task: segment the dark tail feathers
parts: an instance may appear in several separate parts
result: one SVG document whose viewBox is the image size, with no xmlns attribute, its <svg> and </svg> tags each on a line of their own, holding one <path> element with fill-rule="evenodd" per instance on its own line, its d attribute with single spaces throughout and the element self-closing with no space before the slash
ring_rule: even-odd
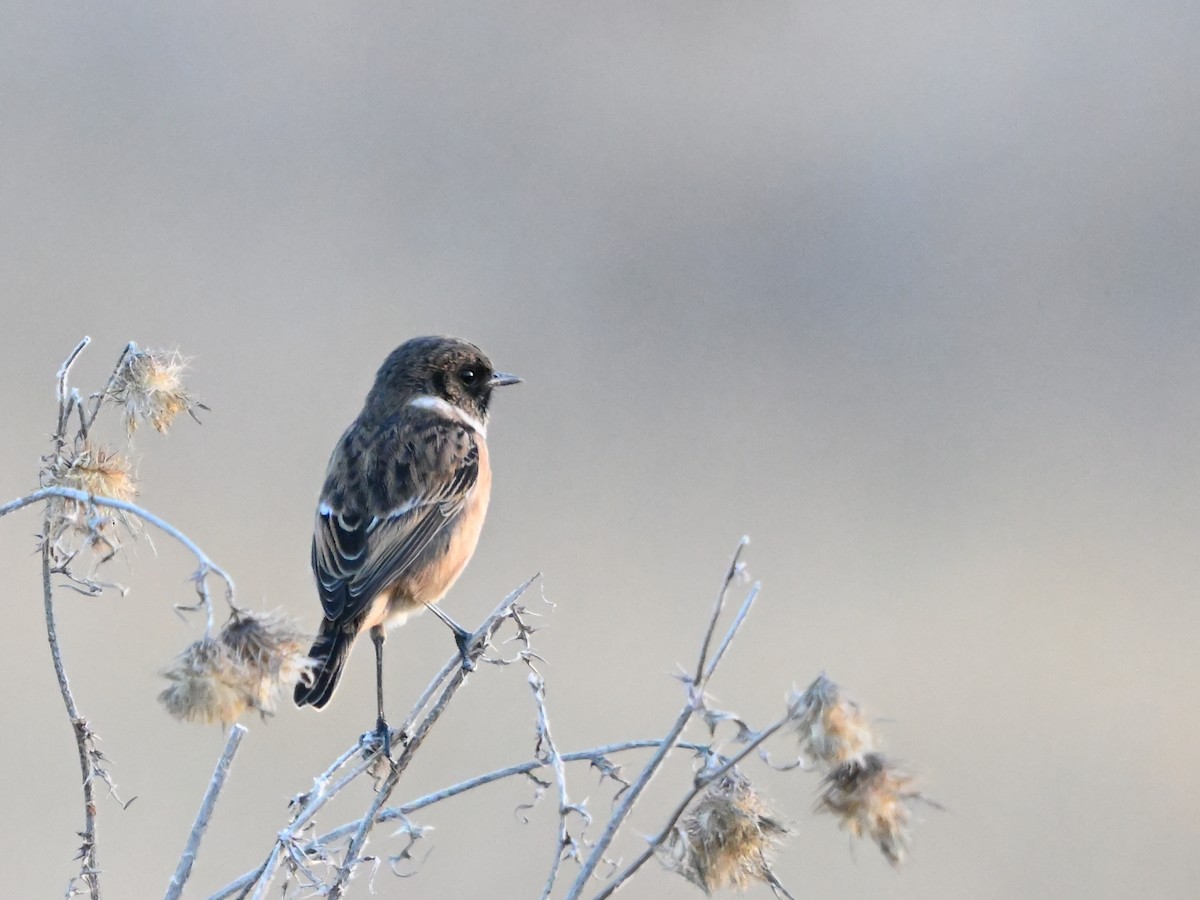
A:
<svg viewBox="0 0 1200 900">
<path fill-rule="evenodd" d="M 297 684 L 294 693 L 294 700 L 297 706 L 311 705 L 318 709 L 324 707 L 334 692 L 356 635 L 349 633 L 326 622 L 321 633 L 309 651 L 309 656 L 316 661 L 310 683 L 301 682 Z"/>
</svg>

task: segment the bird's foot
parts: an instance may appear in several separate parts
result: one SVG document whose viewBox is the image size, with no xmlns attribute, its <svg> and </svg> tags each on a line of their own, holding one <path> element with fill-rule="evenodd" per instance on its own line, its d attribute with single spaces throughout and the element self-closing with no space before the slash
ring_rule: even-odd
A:
<svg viewBox="0 0 1200 900">
<path fill-rule="evenodd" d="M 455 642 L 460 654 L 462 667 L 463 671 L 468 672 L 475 670 L 476 664 L 471 655 L 472 641 L 473 635 L 464 629 L 456 629 L 454 633 Z"/>
<path fill-rule="evenodd" d="M 390 729 L 383 717 L 379 717 L 374 731 L 370 733 L 372 742 L 380 745 L 384 756 L 390 758 L 391 756 L 391 734 Z"/>
</svg>

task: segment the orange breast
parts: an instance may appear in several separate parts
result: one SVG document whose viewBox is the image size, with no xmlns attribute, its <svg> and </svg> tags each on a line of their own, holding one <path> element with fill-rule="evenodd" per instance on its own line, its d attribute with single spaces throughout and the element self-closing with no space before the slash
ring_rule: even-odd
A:
<svg viewBox="0 0 1200 900">
<path fill-rule="evenodd" d="M 420 605 L 426 605 L 438 602 L 456 581 L 472 557 L 478 542 L 489 503 L 492 477 L 487 446 L 483 438 L 477 438 L 479 453 L 479 470 L 476 484 L 468 496 L 462 512 L 452 526 L 454 530 L 444 553 L 415 570 L 396 587 L 402 590 L 403 596 L 392 595 L 389 616 L 401 619 Z M 392 624 L 400 624 L 393 619 Z"/>
</svg>

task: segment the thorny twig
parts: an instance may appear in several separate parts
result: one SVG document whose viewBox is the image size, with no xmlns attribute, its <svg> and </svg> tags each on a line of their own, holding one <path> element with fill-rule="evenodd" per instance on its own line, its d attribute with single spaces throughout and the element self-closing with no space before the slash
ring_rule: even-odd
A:
<svg viewBox="0 0 1200 900">
<path fill-rule="evenodd" d="M 602 835 L 583 864 L 567 896 L 568 900 L 577 900 L 598 866 L 620 827 L 645 788 L 663 764 L 693 715 L 703 704 L 704 688 L 713 671 L 712 667 L 706 669 L 705 664 L 712 639 L 730 586 L 744 569 L 740 559 L 749 539 L 743 537 L 734 553 L 723 581 L 701 645 L 694 679 L 688 679 L 688 698 L 676 721 L 663 739 L 657 751 L 646 765 L 638 778 L 621 796 L 621 802 L 610 818 Z M 721 648 L 721 654 L 744 620 L 744 615 L 736 620 Z"/>
<path fill-rule="evenodd" d="M 95 746 L 95 736 L 88 723 L 79 713 L 69 683 L 58 642 L 53 601 L 49 544 L 44 541 L 41 551 L 45 618 L 52 660 L 59 687 L 74 734 L 80 760 L 84 806 L 84 826 L 80 834 L 82 843 L 76 858 L 80 860 L 80 877 L 87 887 L 92 900 L 100 900 L 99 873 L 96 848 L 96 822 L 97 808 L 93 779 L 101 775 L 96 768 L 100 753 Z M 48 532 L 50 516 L 46 514 L 45 527 Z"/>
<path fill-rule="evenodd" d="M 399 780 L 429 732 L 466 679 L 467 671 L 461 664 L 455 667 L 440 695 L 409 735 L 405 745 L 363 819 L 362 825 L 351 841 L 342 864 L 328 893 L 330 900 L 341 897 L 346 883 L 358 861 L 377 813 L 387 801 Z M 481 656 L 495 633 L 509 615 L 511 608 L 539 575 L 535 575 L 507 596 L 473 635 L 468 644 L 473 660 Z"/>
<path fill-rule="evenodd" d="M 235 724 L 232 728 L 224 750 L 217 764 L 205 794 L 185 847 L 165 895 L 166 900 L 178 900 L 189 877 L 202 839 L 207 827 L 217 800 L 227 778 L 232 761 L 247 730 L 243 725 Z"/>
<path fill-rule="evenodd" d="M 80 860 L 80 877 L 87 887 L 91 900 L 98 900 L 101 896 L 96 846 L 96 821 L 97 809 L 93 780 L 96 776 L 107 778 L 98 765 L 101 755 L 95 745 L 95 736 L 86 720 L 79 713 L 69 683 L 58 642 L 53 599 L 50 529 L 51 515 L 48 507 L 44 519 L 41 547 L 44 606 L 47 634 L 55 673 L 76 741 L 80 761 L 84 804 L 84 827 L 80 833 L 82 844 L 76 858 Z M 76 395 L 67 391 L 70 367 L 91 340 L 85 336 L 63 362 L 57 374 L 58 421 L 53 437 L 56 455 L 65 446 L 67 426 Z M 0 517 L 6 511 L 0 507 Z"/>
<path fill-rule="evenodd" d="M 421 695 L 399 732 L 394 734 L 404 746 L 398 757 L 390 763 L 390 771 L 377 792 L 367 813 L 360 819 L 350 844 L 332 882 L 324 887 L 330 898 L 340 897 L 351 874 L 360 860 L 363 847 L 380 811 L 427 734 L 465 680 L 466 672 L 456 654 L 443 668 Z M 289 826 L 280 832 L 267 860 L 246 886 L 242 879 L 213 896 L 222 898 L 240 890 L 243 896 L 254 886 L 256 897 L 269 886 L 286 857 L 293 859 L 298 833 L 310 823 L 313 815 L 338 792 L 361 774 L 371 768 L 381 755 L 381 748 L 377 747 L 349 772 L 330 787 L 327 782 L 364 746 L 361 741 L 339 758 L 314 786 L 314 790 L 303 797 L 303 806 Z M 535 575 L 512 592 L 497 606 L 472 637 L 469 643 L 472 659 L 478 659 L 484 653 L 496 631 L 510 614 L 517 600 L 539 576 Z"/>
<path fill-rule="evenodd" d="M 531 773 L 550 764 L 546 758 L 536 758 L 482 774 L 423 796 L 398 806 L 381 809 L 375 817 L 375 824 L 401 819 L 413 813 L 496 781 Z M 586 761 L 603 773 L 604 777 L 617 778 L 616 768 L 607 758 L 614 754 L 641 749 L 658 748 L 661 738 L 626 741 L 560 754 L 563 763 Z M 297 848 L 301 855 L 314 852 L 319 848 L 353 835 L 362 826 L 362 819 L 355 819 L 312 839 Z M 260 879 L 264 870 L 261 866 L 251 872 L 246 873 L 211 896 L 208 900 L 221 900 L 238 895 Z M 294 801 L 323 805 L 334 796 L 335 789 L 318 788 Z M 317 782 L 328 782 L 336 771 L 358 752 L 360 747 L 356 746 L 341 757 Z M 676 748 L 706 755 L 712 752 L 709 745 L 680 741 Z M 311 819 L 310 808 L 307 804 L 304 808 L 304 821 Z M 293 831 L 287 837 L 294 841 L 297 832 Z M 284 833 L 280 833 L 280 841 L 284 841 Z"/>
<path fill-rule="evenodd" d="M 546 900 L 551 896 L 564 855 L 578 860 L 579 850 L 577 840 L 570 835 L 567 819 L 572 812 L 582 817 L 585 829 L 592 819 L 584 806 L 570 803 L 567 788 L 566 772 L 563 758 L 559 753 L 551 735 L 545 697 L 545 683 L 540 673 L 530 664 L 531 673 L 529 679 L 537 708 L 537 741 L 535 749 L 538 758 L 546 761 L 553 769 L 558 790 L 558 838 L 552 864 L 541 897 Z"/>
</svg>

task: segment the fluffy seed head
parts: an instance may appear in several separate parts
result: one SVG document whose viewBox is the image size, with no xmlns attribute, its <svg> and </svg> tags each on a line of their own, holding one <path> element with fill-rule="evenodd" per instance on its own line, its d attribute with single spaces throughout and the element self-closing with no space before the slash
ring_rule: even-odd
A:
<svg viewBox="0 0 1200 900">
<path fill-rule="evenodd" d="M 892 767 L 881 754 L 869 753 L 859 759 L 849 760 L 836 768 L 825 778 L 817 806 L 818 811 L 827 811 L 839 817 L 841 826 L 856 837 L 866 836 L 874 841 L 891 864 L 898 867 L 904 862 L 909 842 L 908 825 L 911 813 L 910 803 L 921 798 L 920 793 L 910 789 L 913 779 Z"/>
<path fill-rule="evenodd" d="M 234 615 L 222 630 L 219 638 L 245 672 L 245 685 L 251 698 L 252 707 L 264 713 L 273 712 L 279 695 L 286 690 L 290 691 L 300 680 L 310 677 L 314 661 L 305 653 L 311 638 L 295 628 L 291 621 L 277 613 L 259 614 L 244 612 Z"/>
<path fill-rule="evenodd" d="M 172 716 L 181 720 L 198 721 L 208 724 L 219 722 L 227 726 L 236 721 L 250 706 L 250 699 L 246 689 L 246 674 L 223 642 L 208 637 L 190 645 L 163 674 L 171 684 L 159 694 L 158 699 Z"/>
<path fill-rule="evenodd" d="M 57 486 L 131 503 L 137 496 L 137 487 L 130 459 L 118 451 L 98 446 L 82 438 L 56 459 L 47 463 L 42 480 L 46 486 Z M 111 532 L 112 515 L 104 510 L 95 510 L 85 502 L 67 498 L 55 498 L 50 502 L 51 522 L 51 537 L 55 539 L 70 529 L 91 535 L 94 541 L 112 545 L 116 539 Z"/>
<path fill-rule="evenodd" d="M 159 700 L 171 715 L 182 720 L 230 724 L 252 708 L 265 716 L 274 710 L 279 695 L 302 679 L 309 677 L 313 663 L 305 654 L 307 639 L 281 615 L 240 612 L 233 615 L 215 640 L 207 637 L 190 645 L 163 674 L 171 684 L 159 694 Z"/>
<path fill-rule="evenodd" d="M 702 796 L 676 826 L 659 855 L 664 864 L 709 894 L 726 886 L 742 891 L 755 881 L 775 883 L 770 867 L 771 855 L 789 831 L 739 771 L 732 770 L 708 787 Z"/>
<path fill-rule="evenodd" d="M 793 698 L 792 707 L 796 710 L 795 727 L 801 746 L 802 753 L 813 761 L 832 768 L 850 760 L 859 759 L 877 749 L 878 740 L 866 718 L 855 703 L 842 697 L 838 686 L 822 673 L 800 697 Z"/>
<path fill-rule="evenodd" d="M 132 346 L 124 357 L 110 384 L 107 397 L 124 407 L 123 414 L 127 430 L 131 435 L 140 423 L 147 422 L 161 433 L 166 432 L 173 421 L 179 414 L 200 405 L 185 389 L 182 376 L 187 367 L 187 362 L 178 351 L 156 350 L 142 350 Z"/>
</svg>

